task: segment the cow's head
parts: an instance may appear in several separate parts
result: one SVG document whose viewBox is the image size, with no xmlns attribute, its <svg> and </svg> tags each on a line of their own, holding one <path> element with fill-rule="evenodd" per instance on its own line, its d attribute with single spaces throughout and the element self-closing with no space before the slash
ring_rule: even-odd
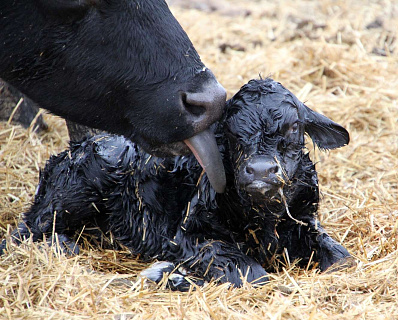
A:
<svg viewBox="0 0 398 320">
<path fill-rule="evenodd" d="M 288 188 L 299 167 L 303 158 L 304 136 L 306 132 L 320 149 L 333 149 L 349 144 L 349 134 L 344 128 L 322 115 L 311 110 L 298 100 L 291 92 L 284 88 L 281 84 L 270 79 L 263 80 L 253 80 L 244 86 L 227 104 L 226 119 L 226 128 L 231 158 L 230 160 L 234 167 L 236 188 L 249 196 L 256 203 L 267 203 L 274 199 L 279 202 L 284 187 Z"/>
<path fill-rule="evenodd" d="M 205 130 L 222 115 L 226 94 L 224 88 L 219 84 L 210 70 L 205 67 L 187 35 L 171 13 L 164 0 L 32 0 L 18 1 L 4 0 L 0 6 L 0 76 L 23 92 L 42 107 L 69 120 L 113 133 L 121 134 L 137 143 L 150 153 L 157 155 L 175 155 L 190 152 L 184 141 Z M 197 148 L 195 144 L 189 144 L 193 148 Z"/>
</svg>

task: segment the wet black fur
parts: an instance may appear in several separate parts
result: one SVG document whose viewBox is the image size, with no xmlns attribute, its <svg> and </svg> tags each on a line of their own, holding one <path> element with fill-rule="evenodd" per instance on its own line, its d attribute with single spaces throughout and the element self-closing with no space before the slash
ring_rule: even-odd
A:
<svg viewBox="0 0 398 320">
<path fill-rule="evenodd" d="M 270 79 L 249 81 L 228 103 L 224 118 L 215 129 L 227 174 L 227 188 L 225 194 L 216 194 L 194 157 L 158 158 L 150 156 L 134 144 L 119 136 L 101 135 L 71 146 L 69 150 L 51 158 L 42 172 L 34 203 L 13 235 L 18 239 L 32 235 L 35 241 L 52 234 L 54 214 L 56 216 L 55 231 L 66 241 L 80 231 L 85 224 L 99 223 L 105 232 L 111 232 L 118 241 L 145 260 L 157 259 L 171 262 L 176 266 L 183 265 L 188 271 L 204 280 L 217 279 L 221 282 L 229 281 L 237 286 L 242 285 L 242 276 L 246 276 L 248 281 L 260 283 L 266 280 L 266 271 L 272 270 L 276 258 L 285 253 L 291 261 L 299 259 L 299 265 L 307 266 L 311 256 L 322 271 L 350 256 L 346 249 L 328 235 L 317 221 L 317 213 L 319 198 L 318 180 L 314 165 L 304 150 L 304 132 L 308 132 L 320 148 L 335 148 L 348 144 L 348 133 L 339 125 L 309 109 L 280 84 Z M 239 169 L 253 156 L 276 157 L 285 171 L 283 189 L 291 216 L 307 225 L 302 225 L 288 216 L 285 206 L 278 193 L 262 198 L 252 197 L 239 182 Z M 299 124 L 292 126 L 292 121 Z"/>
</svg>

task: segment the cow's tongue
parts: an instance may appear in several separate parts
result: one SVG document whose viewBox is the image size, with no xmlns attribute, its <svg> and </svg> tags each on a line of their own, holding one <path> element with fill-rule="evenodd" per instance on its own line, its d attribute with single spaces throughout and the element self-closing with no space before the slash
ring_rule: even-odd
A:
<svg viewBox="0 0 398 320">
<path fill-rule="evenodd" d="M 185 143 L 190 149 L 202 167 L 206 172 L 209 180 L 211 184 L 215 191 L 219 193 L 223 193 L 225 189 L 226 185 L 226 180 L 224 168 L 221 157 L 215 138 L 214 134 L 208 130 L 206 130 L 184 141 Z"/>
</svg>

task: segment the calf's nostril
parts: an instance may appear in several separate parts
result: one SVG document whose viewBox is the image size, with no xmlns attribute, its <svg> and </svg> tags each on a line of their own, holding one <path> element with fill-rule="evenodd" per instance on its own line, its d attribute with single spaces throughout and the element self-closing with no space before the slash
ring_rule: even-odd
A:
<svg viewBox="0 0 398 320">
<path fill-rule="evenodd" d="M 278 166 L 276 165 L 272 167 L 270 167 L 269 172 L 275 174 L 277 174 L 279 170 Z"/>
<path fill-rule="evenodd" d="M 250 175 L 254 174 L 254 168 L 250 167 L 251 166 L 246 166 L 245 168 L 245 172 Z"/>
</svg>

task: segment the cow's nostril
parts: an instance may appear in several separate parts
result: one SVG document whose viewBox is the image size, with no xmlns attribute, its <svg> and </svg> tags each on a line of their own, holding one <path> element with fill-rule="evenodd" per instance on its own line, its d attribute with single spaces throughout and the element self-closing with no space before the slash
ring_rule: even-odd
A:
<svg viewBox="0 0 398 320">
<path fill-rule="evenodd" d="M 187 95 L 188 94 L 184 93 L 182 95 L 182 100 L 184 108 L 191 114 L 197 117 L 200 116 L 206 112 L 206 108 L 202 105 L 201 106 L 200 101 L 198 101 L 198 104 L 194 104 L 192 100 L 189 103 L 187 100 Z"/>
<path fill-rule="evenodd" d="M 195 88 L 191 91 L 181 92 L 181 99 L 183 107 L 188 114 L 191 115 L 191 119 L 196 128 L 197 131 L 203 130 L 209 127 L 213 123 L 220 118 L 224 109 L 226 97 L 226 91 L 220 84 L 213 79 L 207 79 L 202 84 L 202 85 Z"/>
</svg>

